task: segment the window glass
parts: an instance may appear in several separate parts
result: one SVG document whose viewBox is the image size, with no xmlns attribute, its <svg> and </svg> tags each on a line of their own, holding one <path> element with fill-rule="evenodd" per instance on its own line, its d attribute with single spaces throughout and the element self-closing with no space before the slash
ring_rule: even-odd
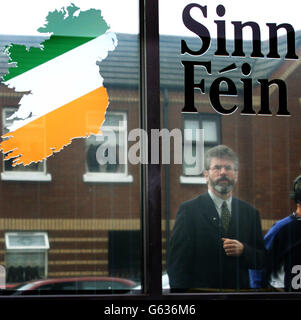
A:
<svg viewBox="0 0 301 320">
<path fill-rule="evenodd" d="M 7 250 L 5 256 L 6 279 L 6 283 L 15 285 L 20 284 L 27 281 L 34 280 L 44 279 L 47 275 L 48 271 L 47 250 L 39 250 L 38 252 L 34 252 L 34 250 L 21 250 L 15 251 L 11 250 Z"/>
<path fill-rule="evenodd" d="M 217 126 L 216 122 L 212 121 L 210 121 L 206 120 L 202 122 L 204 131 L 205 132 L 205 136 L 204 138 L 205 142 L 212 142 L 210 143 L 218 142 L 217 133 Z"/>
<path fill-rule="evenodd" d="M 40 162 L 36 163 L 29 164 L 28 166 L 21 165 L 17 166 L 13 166 L 13 158 L 8 159 L 10 160 L 4 160 L 3 162 L 3 166 L 2 179 L 5 179 L 5 177 L 9 178 L 9 177 L 13 179 L 13 178 L 17 179 L 19 170 L 20 171 L 24 172 L 28 172 L 28 178 L 30 177 L 29 175 L 31 172 L 34 173 L 36 172 L 41 173 L 41 176 L 45 174 L 46 170 L 46 161 L 44 160 Z M 3 114 L 2 118 L 3 122 L 2 126 L 3 130 L 3 134 L 5 134 L 9 132 L 8 128 L 12 125 L 13 121 L 9 118 L 16 112 L 16 107 L 6 107 L 8 108 L 3 108 Z M 19 177 L 21 176 L 19 173 Z"/>
<path fill-rule="evenodd" d="M 6 246 L 7 249 L 21 249 L 25 248 L 30 249 L 48 249 L 49 247 L 48 237 L 46 233 L 33 233 L 23 232 L 21 233 L 7 233 L 5 234 Z"/>
<path fill-rule="evenodd" d="M 221 142 L 220 131 L 220 119 L 219 115 L 211 114 L 200 114 L 193 114 L 192 116 L 184 114 L 183 127 L 184 142 L 183 153 L 183 176 L 180 177 L 180 181 L 183 183 L 199 182 L 204 181 L 203 169 L 204 163 L 199 159 L 203 158 L 202 154 L 212 147 L 216 146 Z"/>
<path fill-rule="evenodd" d="M 162 264 L 162 286 L 165 292 L 251 292 L 300 291 L 300 269 L 301 261 L 299 240 L 301 236 L 299 179 L 301 173 L 300 150 L 300 136 L 301 99 L 298 84 L 300 80 L 301 25 L 299 17 L 293 10 L 299 6 L 295 0 L 284 6 L 280 3 L 256 1 L 244 2 L 234 0 L 195 2 L 188 0 L 180 0 L 172 2 L 172 11 L 170 1 L 159 1 L 160 53 L 160 75 L 162 127 L 170 131 L 180 129 L 183 137 L 174 142 L 174 150 L 179 150 L 178 145 L 184 146 L 181 150 L 182 162 L 171 159 L 169 166 L 162 166 L 162 241 L 163 245 Z M 198 143 L 197 129 L 202 130 L 202 150 Z M 201 159 L 196 162 L 198 151 Z M 190 147 L 185 149 L 185 142 Z"/>
<path fill-rule="evenodd" d="M 87 173 L 94 173 L 96 179 L 98 174 L 99 180 L 104 179 L 110 175 L 117 174 L 130 178 L 128 175 L 127 158 L 128 158 L 127 151 L 127 120 L 126 113 L 108 112 L 105 120 L 102 126 L 101 132 L 97 135 L 90 136 L 86 141 L 86 146 L 87 150 L 86 153 Z"/>
<path fill-rule="evenodd" d="M 129 287 L 141 283 L 142 258 L 140 232 L 140 203 L 140 163 L 134 165 L 128 157 L 129 150 L 136 141 L 129 141 L 128 136 L 132 130 L 139 128 L 140 101 L 139 88 L 140 63 L 139 52 L 139 1 L 110 1 L 80 0 L 75 3 L 66 0 L 46 1 L 41 2 L 33 0 L 22 2 L 14 0 L 0 4 L 0 99 L 2 134 L 0 145 L 2 166 L 0 182 L 2 205 L 0 217 L 0 265 L 6 268 L 6 283 L 9 288 L 16 286 L 25 291 L 31 288 L 38 288 L 37 283 L 23 286 L 24 282 L 40 280 L 50 290 L 64 291 L 75 286 L 71 283 L 64 284 L 64 280 L 74 276 L 81 282 L 86 280 L 83 291 L 101 288 L 113 293 L 106 281 L 110 281 L 125 293 Z M 111 236 L 121 231 L 123 236 Z M 94 287 L 85 285 L 94 283 Z M 53 283 L 46 282 L 51 278 Z"/>
</svg>

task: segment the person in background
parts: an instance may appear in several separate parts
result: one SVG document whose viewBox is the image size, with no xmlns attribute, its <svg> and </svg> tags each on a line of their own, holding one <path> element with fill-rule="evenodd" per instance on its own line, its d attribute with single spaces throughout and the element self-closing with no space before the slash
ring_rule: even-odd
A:
<svg viewBox="0 0 301 320">
<path fill-rule="evenodd" d="M 285 218 L 280 220 L 273 225 L 264 237 L 265 245 L 267 252 L 267 261 L 266 268 L 261 271 L 252 271 L 252 280 L 255 287 L 272 288 L 278 291 L 293 291 L 301 289 L 301 262 L 301 174 L 293 181 L 293 190 L 290 197 L 295 201 L 297 210 Z"/>
<path fill-rule="evenodd" d="M 264 268 L 265 252 L 259 212 L 249 204 L 233 196 L 233 189 L 237 183 L 239 166 L 237 155 L 228 147 L 224 145 L 219 145 L 207 151 L 205 155 L 205 169 L 204 174 L 208 187 L 208 191 L 194 199 L 180 205 L 171 237 L 169 251 L 167 257 L 167 271 L 172 291 L 192 289 L 233 289 L 237 290 L 250 288 L 249 274 L 248 269 Z"/>
</svg>

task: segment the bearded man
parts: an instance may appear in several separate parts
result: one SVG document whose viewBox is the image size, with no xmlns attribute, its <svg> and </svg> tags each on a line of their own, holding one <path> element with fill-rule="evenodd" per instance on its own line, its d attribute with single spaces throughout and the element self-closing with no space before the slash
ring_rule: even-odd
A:
<svg viewBox="0 0 301 320">
<path fill-rule="evenodd" d="M 205 155 L 205 169 L 204 173 L 208 186 L 208 192 L 180 205 L 171 237 L 167 261 L 167 271 L 172 291 L 186 291 L 187 289 L 212 290 L 232 289 L 237 290 L 250 288 L 249 269 L 260 269 L 264 267 L 266 254 L 264 244 L 259 212 L 249 204 L 232 196 L 233 189 L 237 182 L 239 165 L 237 156 L 228 146 L 220 145 L 207 151 Z"/>
</svg>

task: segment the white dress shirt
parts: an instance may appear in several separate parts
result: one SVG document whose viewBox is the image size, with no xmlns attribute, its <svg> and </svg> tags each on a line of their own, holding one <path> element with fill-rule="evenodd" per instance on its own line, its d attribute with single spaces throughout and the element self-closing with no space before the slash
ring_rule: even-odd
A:
<svg viewBox="0 0 301 320">
<path fill-rule="evenodd" d="M 228 209 L 231 215 L 231 210 L 232 196 L 231 196 L 227 199 L 226 200 L 222 199 L 216 195 L 210 190 L 208 190 L 208 192 L 214 203 L 220 219 L 221 217 L 221 212 L 222 208 L 221 208 L 224 201 L 226 201 L 228 208 Z"/>
</svg>

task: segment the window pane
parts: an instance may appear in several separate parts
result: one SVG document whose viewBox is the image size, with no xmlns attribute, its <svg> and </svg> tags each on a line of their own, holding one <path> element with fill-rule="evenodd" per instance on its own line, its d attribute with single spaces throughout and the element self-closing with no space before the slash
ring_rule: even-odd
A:
<svg viewBox="0 0 301 320">
<path fill-rule="evenodd" d="M 203 157 L 204 152 L 210 148 L 220 143 L 220 124 L 219 117 L 217 117 L 213 114 L 208 114 L 204 115 L 194 114 L 187 119 L 187 115 L 184 114 L 183 129 L 184 138 L 183 155 L 183 176 L 180 177 L 180 182 L 199 182 L 204 180 L 203 162 L 198 160 Z M 189 179 L 184 178 L 189 175 Z"/>
<path fill-rule="evenodd" d="M 103 127 L 102 132 L 97 135 L 90 136 L 86 141 L 87 151 L 87 172 L 109 173 L 118 174 L 118 173 L 127 174 L 127 137 L 126 114 L 121 115 L 114 112 L 108 112 Z"/>
<path fill-rule="evenodd" d="M 31 280 L 44 279 L 47 274 L 46 253 L 42 251 L 40 252 L 7 252 L 5 256 L 6 266 L 6 280 L 8 284 L 19 284 Z"/>
<path fill-rule="evenodd" d="M 19 249 L 26 248 L 39 249 L 43 248 L 44 249 L 48 249 L 49 245 L 48 244 L 48 238 L 47 234 L 43 233 L 42 234 L 32 233 L 6 233 L 6 248 L 9 249 Z"/>
<path fill-rule="evenodd" d="M 121 122 L 124 121 L 124 116 L 120 114 L 116 114 L 112 113 L 107 115 L 105 120 L 103 124 L 103 126 L 117 127 L 117 128 L 122 125 Z"/>
<path fill-rule="evenodd" d="M 172 151 L 178 150 L 177 145 L 196 140 L 193 135 L 184 131 L 189 128 L 202 128 L 204 132 L 204 151 L 200 158 L 204 161 L 203 173 L 199 173 L 202 162 L 198 165 L 194 162 L 198 147 L 192 144 L 190 152 L 181 149 L 182 161 L 162 166 L 162 222 L 163 230 L 162 279 L 166 279 L 166 270 L 169 282 L 162 281 L 164 289 L 183 292 L 246 292 L 300 291 L 300 223 L 300 200 L 298 178 L 301 173 L 300 79 L 300 34 L 301 24 L 297 13 L 288 5 L 266 1 L 223 1 L 194 2 L 189 0 L 159 1 L 160 41 L 160 87 L 161 91 L 162 127 L 170 131 L 180 129 L 183 134 L 182 140 L 175 141 Z"/>
<path fill-rule="evenodd" d="M 139 127 L 140 102 L 139 1 L 79 0 L 75 5 L 64 0 L 39 2 L 34 0 L 23 2 L 13 0 L 0 4 L 0 102 L 3 136 L 0 142 L 2 169 L 0 183 L 0 194 L 3 201 L 0 217 L 0 245 L 0 265 L 6 266 L 7 284 L 11 287 L 18 284 L 20 290 L 52 290 L 61 291 L 74 289 L 92 292 L 103 289 L 108 293 L 121 289 L 121 293 L 126 293 L 135 285 L 141 283 L 142 257 L 140 237 L 141 230 L 140 217 L 140 163 L 132 163 L 128 157 L 129 149 L 135 142 L 128 139 L 130 132 Z M 38 279 L 43 282 L 23 286 L 25 281 Z M 114 232 L 123 232 L 123 237 L 111 237 Z M 72 283 L 68 282 L 72 276 L 77 279 Z"/>
<path fill-rule="evenodd" d="M 199 120 L 185 120 L 184 123 L 184 130 L 185 128 L 184 135 L 184 139 L 188 141 L 196 141 L 197 138 L 196 133 L 196 129 L 198 129 L 200 128 L 200 124 Z"/>
<path fill-rule="evenodd" d="M 204 131 L 204 136 L 205 142 L 216 143 L 218 140 L 217 133 L 217 129 L 216 122 L 214 121 L 210 121 L 204 120 L 203 119 L 202 124 Z"/>
<path fill-rule="evenodd" d="M 184 119 L 183 130 L 184 137 L 183 154 L 183 176 L 200 176 L 202 170 L 201 166 L 203 166 L 201 162 L 197 160 L 199 156 L 198 152 L 199 150 L 199 145 L 203 143 L 204 135 L 204 131 L 200 131 L 201 123 L 200 119 L 197 115 L 194 119 Z"/>
<path fill-rule="evenodd" d="M 44 172 L 45 170 L 45 165 L 46 165 L 44 160 L 40 162 L 30 164 L 27 166 L 22 165 L 14 166 L 14 158 L 10 158 L 9 160 L 3 161 L 3 166 L 4 172 L 15 172 L 19 171 L 23 172 L 27 171 L 28 172 Z M 9 127 L 13 124 L 13 120 L 11 118 L 18 108 L 14 107 L 6 107 L 8 108 L 3 108 L 3 115 L 2 120 L 3 124 L 3 134 L 5 134 L 9 132 Z M 2 175 L 3 179 L 4 175 Z"/>
</svg>

